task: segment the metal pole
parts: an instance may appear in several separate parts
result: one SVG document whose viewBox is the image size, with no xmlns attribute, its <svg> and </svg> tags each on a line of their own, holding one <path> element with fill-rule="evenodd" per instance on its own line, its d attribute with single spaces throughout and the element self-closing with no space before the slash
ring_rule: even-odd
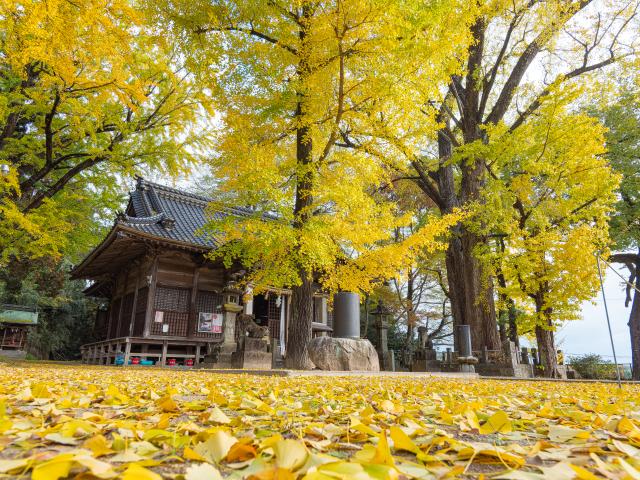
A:
<svg viewBox="0 0 640 480">
<path fill-rule="evenodd" d="M 620 374 L 615 348 L 614 342 L 612 334 L 611 325 L 608 310 L 604 288 L 601 270 L 600 265 L 600 256 L 596 255 L 598 271 L 603 301 L 606 317 L 610 339 L 613 354 L 616 370 L 617 380 L 619 388 L 621 389 L 621 381 Z"/>
</svg>

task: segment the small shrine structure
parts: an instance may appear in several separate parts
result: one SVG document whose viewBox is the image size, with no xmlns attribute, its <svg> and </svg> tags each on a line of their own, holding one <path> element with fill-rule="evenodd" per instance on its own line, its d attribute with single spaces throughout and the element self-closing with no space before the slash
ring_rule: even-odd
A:
<svg viewBox="0 0 640 480">
<path fill-rule="evenodd" d="M 213 211 L 207 208 L 211 200 L 205 197 L 146 181 L 140 177 L 123 214 L 119 215 L 107 236 L 84 260 L 72 269 L 71 278 L 91 280 L 91 284 L 85 291 L 86 295 L 105 298 L 105 308 L 98 311 L 95 323 L 95 333 L 100 340 L 82 347 L 83 362 L 94 364 L 119 364 L 198 365 L 207 355 L 211 356 L 221 347 L 234 341 L 237 314 L 252 314 L 256 324 L 269 328 L 269 343 L 283 355 L 291 308 L 291 295 L 288 289 L 270 289 L 264 294 L 246 297 L 235 285 L 244 271 L 240 264 L 226 268 L 221 260 L 212 260 L 206 255 L 219 246 L 219 239 L 202 233 L 202 228 L 210 218 L 253 215 L 252 210 L 236 207 L 226 207 Z M 325 295 L 319 293 L 314 297 L 313 326 L 314 335 L 326 334 L 332 330 L 332 321 Z"/>
</svg>

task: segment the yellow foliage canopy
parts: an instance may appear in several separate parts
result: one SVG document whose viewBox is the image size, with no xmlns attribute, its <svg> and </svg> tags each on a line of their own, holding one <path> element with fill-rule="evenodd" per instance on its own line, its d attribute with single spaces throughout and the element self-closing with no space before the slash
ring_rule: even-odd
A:
<svg viewBox="0 0 640 480">
<path fill-rule="evenodd" d="M 441 96 L 440 85 L 457 70 L 469 40 L 468 28 L 475 10 L 456 0 L 424 3 L 365 0 L 343 0 L 336 2 L 266 2 L 251 0 L 215 3 L 202 0 L 179 2 L 155 0 L 152 7 L 166 26 L 168 18 L 190 66 L 215 97 L 220 118 L 215 157 L 210 160 L 222 200 L 256 208 L 256 215 L 241 221 L 212 222 L 208 231 L 227 240 L 227 246 L 216 253 L 229 262 L 238 259 L 254 270 L 248 280 L 256 286 L 296 286 L 312 272 L 325 276 L 324 284 L 333 289 L 369 290 L 371 280 L 391 277 L 419 247 L 432 250 L 438 246 L 437 239 L 459 216 L 441 220 L 433 218 L 415 237 L 394 247 L 380 247 L 393 240 L 395 231 L 408 225 L 412 218 L 399 212 L 393 198 L 392 176 L 401 161 L 391 146 L 401 135 L 405 144 L 413 138 L 433 137 L 438 125 L 433 114 L 421 112 L 420 106 Z M 349 134 L 357 134 L 358 144 L 350 143 Z M 265 223 L 264 214 L 273 218 Z"/>
<path fill-rule="evenodd" d="M 183 73 L 178 74 L 179 64 L 172 60 L 172 47 L 148 28 L 144 17 L 128 0 L 71 2 L 65 0 L 29 1 L 6 0 L 0 4 L 0 29 L 3 33 L 0 48 L 0 68 L 3 72 L 0 93 L 0 164 L 10 166 L 9 176 L 0 176 L 0 262 L 11 256 L 79 255 L 101 236 L 96 216 L 107 216 L 120 205 L 121 179 L 149 167 L 172 175 L 184 170 L 194 159 L 202 138 L 193 126 L 198 108 L 207 104 Z"/>
<path fill-rule="evenodd" d="M 613 206 L 619 177 L 613 173 L 606 159 L 604 143 L 604 129 L 596 120 L 583 114 L 569 113 L 567 104 L 574 96 L 566 93 L 543 105 L 539 114 L 510 134 L 503 125 L 488 131 L 490 142 L 481 149 L 491 165 L 492 174 L 485 190 L 490 208 L 481 220 L 501 236 L 503 248 L 487 255 L 487 260 L 498 266 L 508 282 L 502 293 L 517 300 L 518 307 L 530 310 L 522 320 L 525 331 L 528 325 L 548 325 L 548 321 L 559 322 L 577 318 L 582 302 L 593 297 L 598 285 L 596 255 L 605 252 L 608 246 L 608 218 Z"/>
</svg>

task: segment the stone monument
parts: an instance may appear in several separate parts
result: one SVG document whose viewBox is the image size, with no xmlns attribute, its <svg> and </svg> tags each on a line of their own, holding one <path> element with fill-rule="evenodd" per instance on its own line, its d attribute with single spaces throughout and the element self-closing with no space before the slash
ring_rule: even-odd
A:
<svg viewBox="0 0 640 480">
<path fill-rule="evenodd" d="M 395 364 L 393 352 L 388 350 L 388 330 L 389 326 L 387 319 L 390 313 L 381 300 L 380 300 L 376 309 L 373 314 L 376 318 L 375 327 L 377 331 L 378 340 L 377 349 L 379 360 L 381 370 L 388 371 L 394 371 L 395 367 Z"/>
<path fill-rule="evenodd" d="M 414 355 L 411 370 L 415 372 L 436 372 L 441 370 L 440 362 L 437 359 L 436 352 L 433 348 L 433 343 L 428 337 L 427 328 L 421 325 L 418 329 L 418 348 Z"/>
<path fill-rule="evenodd" d="M 269 331 L 268 327 L 260 326 L 255 323 L 253 314 L 242 314 L 238 315 L 236 323 L 236 331 L 238 335 L 237 350 L 233 353 L 232 363 L 235 368 L 267 370 L 272 368 L 272 354 L 270 348 L 269 335 Z"/>
<path fill-rule="evenodd" d="M 376 350 L 368 339 L 360 339 L 360 319 L 359 298 L 358 294 L 350 292 L 338 292 L 334 297 L 334 337 L 321 336 L 312 339 L 308 349 L 311 361 L 321 370 L 342 371 L 379 371 L 380 367 Z"/>
<path fill-rule="evenodd" d="M 310 358 L 317 368 L 322 370 L 337 371 L 379 371 L 380 369 L 377 352 L 369 340 L 356 338 L 337 338 L 321 336 L 312 339 L 309 348 L 309 354 Z"/>
</svg>

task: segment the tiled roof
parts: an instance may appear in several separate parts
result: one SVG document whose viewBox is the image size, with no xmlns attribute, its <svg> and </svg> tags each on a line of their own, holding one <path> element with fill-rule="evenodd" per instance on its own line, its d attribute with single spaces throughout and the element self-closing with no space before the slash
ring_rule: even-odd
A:
<svg viewBox="0 0 640 480">
<path fill-rule="evenodd" d="M 136 190 L 130 193 L 130 199 L 126 212 L 118 217 L 117 223 L 140 231 L 148 235 L 189 244 L 197 247 L 210 248 L 215 248 L 218 244 L 215 238 L 202 232 L 202 228 L 208 220 L 224 218 L 229 215 L 246 216 L 252 214 L 251 210 L 240 208 L 227 208 L 213 213 L 206 208 L 211 199 L 205 197 L 162 185 L 146 181 L 140 178 L 137 183 Z"/>
</svg>

